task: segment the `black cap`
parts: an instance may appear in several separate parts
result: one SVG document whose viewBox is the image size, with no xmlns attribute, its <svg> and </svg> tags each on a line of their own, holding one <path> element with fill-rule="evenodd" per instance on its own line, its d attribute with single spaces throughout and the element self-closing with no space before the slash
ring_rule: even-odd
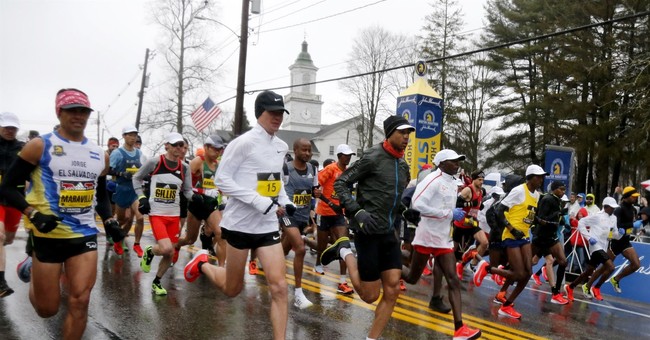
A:
<svg viewBox="0 0 650 340">
<path fill-rule="evenodd" d="M 393 116 L 389 116 L 383 123 L 385 135 L 386 139 L 396 130 L 410 129 L 411 131 L 415 131 L 415 128 L 409 124 L 409 123 L 404 117 L 395 115 Z"/>
<path fill-rule="evenodd" d="M 258 118 L 261 116 L 264 111 L 283 111 L 289 114 L 289 111 L 286 110 L 284 106 L 283 97 L 280 95 L 272 91 L 264 91 L 259 93 L 255 101 L 255 117 Z"/>
</svg>

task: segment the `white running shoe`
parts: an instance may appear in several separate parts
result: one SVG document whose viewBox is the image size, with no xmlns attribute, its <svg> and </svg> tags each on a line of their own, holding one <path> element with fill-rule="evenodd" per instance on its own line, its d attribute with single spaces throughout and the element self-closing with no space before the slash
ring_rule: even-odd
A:
<svg viewBox="0 0 650 340">
<path fill-rule="evenodd" d="M 313 305 L 313 303 L 308 300 L 304 294 L 300 294 L 302 295 L 296 295 L 294 301 L 294 306 L 300 309 L 304 309 L 309 307 Z"/>
</svg>

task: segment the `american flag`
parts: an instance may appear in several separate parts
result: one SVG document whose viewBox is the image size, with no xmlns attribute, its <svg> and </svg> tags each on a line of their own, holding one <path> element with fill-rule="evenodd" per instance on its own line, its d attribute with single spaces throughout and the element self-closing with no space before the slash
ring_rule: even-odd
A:
<svg viewBox="0 0 650 340">
<path fill-rule="evenodd" d="M 221 111 L 219 107 L 208 97 L 191 115 L 192 120 L 195 127 L 197 131 L 201 131 L 205 129 L 210 123 L 220 115 Z"/>
</svg>

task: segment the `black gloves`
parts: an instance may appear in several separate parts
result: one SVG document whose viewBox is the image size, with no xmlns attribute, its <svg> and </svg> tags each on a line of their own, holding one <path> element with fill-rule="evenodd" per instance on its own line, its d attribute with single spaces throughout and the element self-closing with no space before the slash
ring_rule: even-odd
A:
<svg viewBox="0 0 650 340">
<path fill-rule="evenodd" d="M 59 221 L 63 220 L 63 218 L 53 215 L 47 215 L 40 212 L 36 210 L 33 210 L 29 217 L 30 222 L 36 227 L 39 232 L 43 233 L 47 233 L 53 230 L 57 227 Z"/>
<path fill-rule="evenodd" d="M 107 235 L 111 237 L 111 239 L 115 242 L 119 242 L 123 240 L 126 236 L 126 234 L 123 229 L 120 228 L 119 224 L 115 219 L 111 218 L 109 219 L 108 219 L 103 222 L 105 231 Z"/>
<path fill-rule="evenodd" d="M 512 228 L 510 231 L 513 236 L 514 236 L 516 240 L 520 240 L 524 238 L 525 236 L 525 234 L 521 231 L 517 229 Z"/>
<path fill-rule="evenodd" d="M 287 204 L 286 206 L 285 204 L 285 211 L 288 216 L 293 216 L 296 211 L 296 207 L 295 206 L 291 204 Z"/>
<path fill-rule="evenodd" d="M 377 223 L 370 213 L 366 212 L 363 208 L 357 212 L 354 216 L 359 225 L 359 231 L 364 234 L 373 234 L 379 232 L 379 227 Z"/>
<path fill-rule="evenodd" d="M 144 215 L 149 214 L 151 209 L 150 206 L 148 199 L 146 196 L 141 196 L 139 199 L 139 203 L 138 210 L 140 213 Z"/>
<path fill-rule="evenodd" d="M 408 208 L 402 212 L 402 215 L 405 220 L 417 226 L 421 219 L 419 211 L 414 209 Z"/>
</svg>

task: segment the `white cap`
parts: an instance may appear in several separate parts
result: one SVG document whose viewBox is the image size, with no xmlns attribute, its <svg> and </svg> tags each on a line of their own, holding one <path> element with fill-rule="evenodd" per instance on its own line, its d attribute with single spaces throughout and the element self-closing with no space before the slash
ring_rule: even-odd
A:
<svg viewBox="0 0 650 340">
<path fill-rule="evenodd" d="M 123 127 L 122 132 L 123 135 L 128 133 L 137 132 L 135 133 L 139 132 L 137 128 L 135 126 L 131 125 L 127 125 Z"/>
<path fill-rule="evenodd" d="M 14 127 L 18 129 L 20 128 L 20 124 L 17 116 L 14 114 L 10 112 L 5 112 L 1 114 L 0 115 L 0 127 Z"/>
<path fill-rule="evenodd" d="M 176 132 L 171 132 L 166 138 L 165 142 L 170 144 L 174 144 L 181 141 L 184 141 L 182 135 Z"/>
<path fill-rule="evenodd" d="M 602 204 L 603 208 L 605 206 L 609 206 L 612 208 L 618 208 L 619 206 L 614 198 L 610 197 L 607 197 L 603 199 Z"/>
<path fill-rule="evenodd" d="M 225 147 L 225 143 L 223 141 L 221 137 L 215 134 L 215 135 L 208 136 L 204 142 L 204 145 L 210 145 L 216 148 L 223 148 Z"/>
<path fill-rule="evenodd" d="M 561 198 L 561 200 L 565 202 L 569 202 L 570 201 L 566 194 L 564 194 Z"/>
<path fill-rule="evenodd" d="M 350 155 L 356 155 L 356 154 L 348 145 L 344 144 L 341 144 L 337 146 L 336 153 L 337 155 L 343 153 L 341 154 Z"/>
<path fill-rule="evenodd" d="M 488 195 L 491 196 L 491 195 L 496 193 L 497 194 L 500 196 L 504 195 L 505 193 L 503 189 L 501 187 L 497 186 L 494 186 L 488 190 Z"/>
<path fill-rule="evenodd" d="M 533 165 L 528 166 L 526 170 L 526 177 L 528 177 L 530 175 L 539 175 L 537 176 L 545 175 L 543 176 L 548 175 L 548 174 L 544 169 L 537 165 L 533 164 Z"/>
<path fill-rule="evenodd" d="M 437 166 L 439 166 L 443 161 L 452 160 L 465 160 L 467 156 L 457 154 L 454 150 L 448 149 L 444 149 L 437 152 L 433 160 L 433 163 Z"/>
</svg>

